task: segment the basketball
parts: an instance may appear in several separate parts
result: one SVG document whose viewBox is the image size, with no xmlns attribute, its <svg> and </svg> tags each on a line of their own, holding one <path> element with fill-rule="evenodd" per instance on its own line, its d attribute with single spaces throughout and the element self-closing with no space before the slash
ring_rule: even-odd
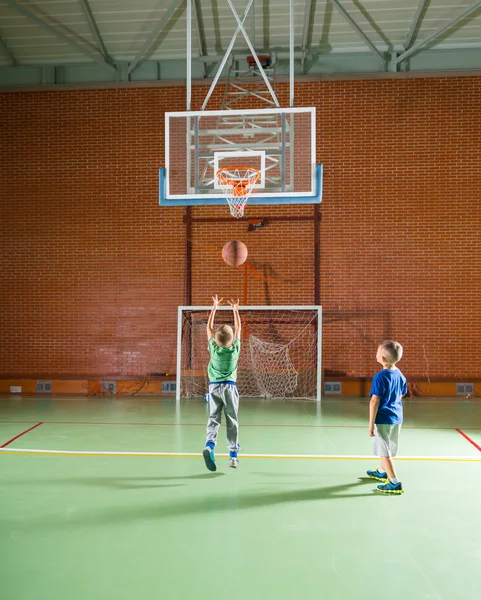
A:
<svg viewBox="0 0 481 600">
<path fill-rule="evenodd" d="M 248 251 L 245 244 L 237 240 L 232 240 L 225 244 L 222 250 L 222 257 L 226 264 L 230 266 L 239 266 L 243 264 L 246 260 L 248 255 Z"/>
</svg>

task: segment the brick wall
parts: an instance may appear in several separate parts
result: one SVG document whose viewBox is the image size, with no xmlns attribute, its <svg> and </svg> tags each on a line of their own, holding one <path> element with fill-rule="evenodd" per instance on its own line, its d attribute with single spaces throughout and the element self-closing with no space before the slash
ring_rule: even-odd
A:
<svg viewBox="0 0 481 600">
<path fill-rule="evenodd" d="M 2 259 L 0 376 L 73 375 L 130 377 L 175 370 L 176 308 L 185 301 L 185 250 L 184 209 L 158 207 L 158 167 L 164 165 L 163 111 L 185 109 L 185 88 L 159 88 L 23 93 L 7 93 L 0 96 L 1 140 Z M 325 170 L 321 231 L 321 301 L 325 313 L 323 362 L 326 372 L 349 376 L 369 376 L 377 369 L 374 357 L 377 342 L 393 336 L 406 346 L 402 367 L 408 375 L 452 378 L 475 377 L 479 370 L 473 356 L 481 336 L 480 249 L 481 131 L 481 77 L 312 82 L 296 84 L 296 105 L 318 107 L 318 158 Z M 248 233 L 245 225 L 234 221 L 220 224 L 193 223 L 192 304 L 207 304 L 212 293 L 243 297 L 243 270 L 225 267 L 220 256 L 224 241 L 235 238 L 246 242 L 255 273 L 249 277 L 248 302 L 254 304 L 303 304 L 314 302 L 313 222 L 271 222 L 267 227 Z M 250 216 L 312 215 L 312 207 L 250 208 Z M 228 215 L 226 207 L 194 208 L 193 217 Z M 207 88 L 193 87 L 193 108 L 199 108 Z M 221 90 L 209 103 L 209 109 L 219 108 Z M 285 107 L 288 85 L 278 88 Z"/>
</svg>

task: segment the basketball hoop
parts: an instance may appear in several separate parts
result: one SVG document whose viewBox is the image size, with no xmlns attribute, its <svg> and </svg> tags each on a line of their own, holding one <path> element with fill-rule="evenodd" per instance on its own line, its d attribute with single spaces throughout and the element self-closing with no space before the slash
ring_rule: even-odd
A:
<svg viewBox="0 0 481 600">
<path fill-rule="evenodd" d="M 230 211 L 232 216 L 239 218 L 244 215 L 244 210 L 253 188 L 260 178 L 262 173 L 252 167 L 240 166 L 229 166 L 217 170 L 216 175 L 229 205 Z"/>
</svg>

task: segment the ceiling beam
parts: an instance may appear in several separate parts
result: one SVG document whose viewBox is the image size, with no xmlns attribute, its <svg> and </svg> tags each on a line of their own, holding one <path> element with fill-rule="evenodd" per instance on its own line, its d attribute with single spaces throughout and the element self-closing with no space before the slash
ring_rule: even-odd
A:
<svg viewBox="0 0 481 600">
<path fill-rule="evenodd" d="M 11 66 L 17 66 L 18 62 L 8 46 L 5 42 L 1 36 L 0 37 L 0 47 L 9 60 L 11 64 Z"/>
<path fill-rule="evenodd" d="M 195 20 L 199 43 L 200 52 L 199 53 L 201 59 L 208 55 L 207 46 L 200 4 L 200 0 L 193 0 Z M 203 70 L 203 74 L 205 78 L 207 75 L 206 67 L 204 62 L 202 62 Z"/>
<path fill-rule="evenodd" d="M 160 34 L 166 26 L 173 14 L 184 1 L 185 0 L 173 0 L 158 23 L 154 27 L 147 39 L 144 43 L 139 51 L 129 65 L 128 72 L 130 73 L 143 61 L 154 45 Z"/>
<path fill-rule="evenodd" d="M 252 43 L 254 48 L 256 49 L 256 37 L 255 16 L 255 0 L 254 1 L 251 8 L 250 15 L 251 38 Z"/>
<path fill-rule="evenodd" d="M 353 5 L 357 8 L 369 24 L 374 32 L 376 32 L 381 39 L 387 47 L 389 53 L 393 49 L 393 44 L 373 18 L 368 10 L 366 9 L 361 0 L 352 0 Z"/>
<path fill-rule="evenodd" d="M 301 50 L 302 55 L 301 62 L 301 72 L 303 76 L 305 73 L 305 60 L 307 56 L 308 52 L 308 48 L 309 34 L 311 29 L 312 15 L 312 0 L 306 0 L 304 17 L 303 34 L 302 33 Z"/>
<path fill-rule="evenodd" d="M 302 35 L 301 52 L 306 53 L 307 51 L 307 46 L 309 33 L 311 26 L 312 0 L 306 0 L 304 16 L 303 34 Z"/>
<path fill-rule="evenodd" d="M 75 48 L 80 52 L 95 62 L 104 65 L 115 71 L 115 67 L 106 62 L 103 57 L 92 53 L 83 46 L 70 37 L 64 34 L 61 30 L 40 18 L 36 15 L 28 10 L 23 6 L 19 5 L 13 0 L 7 0 L 9 6 L 18 12 L 22 14 L 35 22 L 43 28 L 53 33 L 58 37 L 64 40 L 66 43 Z"/>
<path fill-rule="evenodd" d="M 200 48 L 200 56 L 207 56 L 207 47 L 205 33 L 203 23 L 201 10 L 200 5 L 200 0 L 194 0 L 194 12 Z"/>
<path fill-rule="evenodd" d="M 415 36 L 420 26 L 428 6 L 431 0 L 419 0 L 419 2 L 404 44 L 405 51 L 411 47 Z"/>
<path fill-rule="evenodd" d="M 89 3 L 89 0 L 80 0 L 81 4 L 90 27 L 98 45 L 100 49 L 105 62 L 112 64 L 114 62 L 108 52 L 101 36 Z"/>
<path fill-rule="evenodd" d="M 377 54 L 382 61 L 385 62 L 385 57 L 371 41 L 368 37 L 360 27 L 354 20 L 348 12 L 344 7 L 339 0 L 329 0 L 338 10 L 345 19 L 353 28 L 368 46 L 373 52 Z"/>
<path fill-rule="evenodd" d="M 476 0 L 476 1 L 453 18 L 444 26 L 439 29 L 434 33 L 410 48 L 400 55 L 397 59 L 397 64 L 405 60 L 409 57 L 419 52 L 423 48 L 441 36 L 452 28 L 458 23 L 469 16 L 481 6 L 481 0 Z"/>
</svg>

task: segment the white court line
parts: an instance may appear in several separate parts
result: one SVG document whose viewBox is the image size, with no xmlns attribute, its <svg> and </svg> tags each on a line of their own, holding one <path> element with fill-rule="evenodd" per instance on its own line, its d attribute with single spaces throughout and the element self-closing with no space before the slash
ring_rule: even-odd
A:
<svg viewBox="0 0 481 600">
<path fill-rule="evenodd" d="M 108 451 L 87 451 L 65 450 L 35 449 L 3 448 L 0 452 L 5 454 L 50 455 L 91 456 L 125 456 L 152 457 L 176 457 L 199 458 L 203 456 L 200 452 L 193 453 L 181 452 L 130 452 Z M 243 459 L 288 459 L 333 460 L 373 460 L 373 455 L 335 455 L 313 454 L 242 454 L 238 456 Z M 423 461 L 466 462 L 481 463 L 481 458 L 475 458 L 471 456 L 399 456 L 395 460 L 408 461 Z M 216 454 L 216 457 L 223 458 L 228 458 L 229 454 Z"/>
</svg>

